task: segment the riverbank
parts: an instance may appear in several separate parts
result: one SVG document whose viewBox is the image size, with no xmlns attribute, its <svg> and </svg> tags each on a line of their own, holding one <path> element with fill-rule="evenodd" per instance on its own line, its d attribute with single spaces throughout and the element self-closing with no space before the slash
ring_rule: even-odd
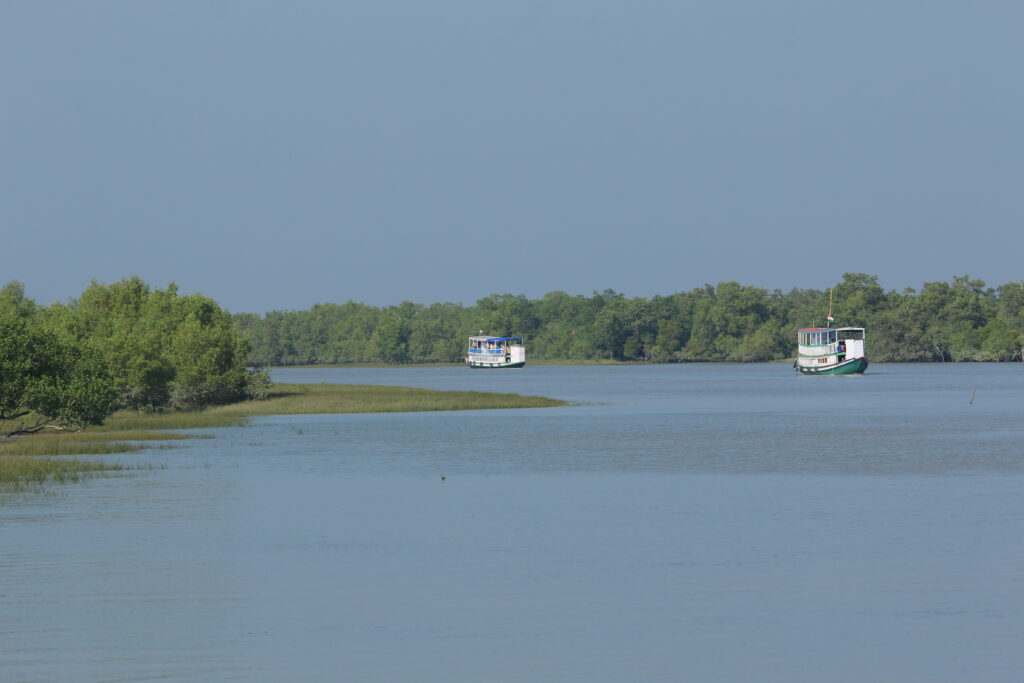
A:
<svg viewBox="0 0 1024 683">
<path fill-rule="evenodd" d="M 348 368 L 354 369 L 377 368 L 456 368 L 466 366 L 463 361 L 450 362 L 396 363 L 372 362 L 362 362 L 327 364 L 267 365 L 267 370 L 280 369 L 329 369 Z M 645 361 L 622 361 L 610 359 L 572 360 L 559 359 L 547 360 L 529 359 L 526 366 L 581 365 L 623 365 L 641 363 Z"/>
<path fill-rule="evenodd" d="M 329 414 L 439 411 L 549 407 L 565 405 L 564 401 L 543 397 L 504 393 L 461 391 L 444 391 L 394 386 L 313 384 L 274 384 L 270 395 L 266 400 L 248 401 L 194 411 L 163 411 L 146 413 L 127 410 L 114 413 L 102 426 L 75 432 L 52 432 L 0 440 L 0 486 L 9 488 L 52 481 L 76 481 L 80 477 L 120 472 L 128 468 L 124 465 L 64 456 L 126 454 L 149 448 L 175 448 L 172 443 L 153 444 L 148 442 L 169 442 L 197 437 L 167 430 L 202 429 L 244 425 L 250 417 L 293 414 Z"/>
</svg>

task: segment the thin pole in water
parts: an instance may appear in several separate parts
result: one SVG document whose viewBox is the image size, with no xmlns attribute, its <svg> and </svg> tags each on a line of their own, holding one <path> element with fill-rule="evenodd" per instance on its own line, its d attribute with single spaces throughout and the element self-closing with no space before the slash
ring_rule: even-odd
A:
<svg viewBox="0 0 1024 683">
<path fill-rule="evenodd" d="M 973 405 L 976 391 L 976 389 L 972 388 L 972 392 L 970 400 L 969 405 Z"/>
</svg>

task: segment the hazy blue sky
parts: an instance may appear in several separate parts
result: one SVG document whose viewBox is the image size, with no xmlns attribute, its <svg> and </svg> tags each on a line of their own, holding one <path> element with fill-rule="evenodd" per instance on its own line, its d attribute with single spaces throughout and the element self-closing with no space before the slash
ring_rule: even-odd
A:
<svg viewBox="0 0 1024 683">
<path fill-rule="evenodd" d="M 269 2 L 57 0 L 2 3 L 0 28 L 0 283 L 17 278 L 43 304 L 78 295 L 93 278 L 106 283 L 136 273 L 161 288 L 174 279 L 185 292 L 201 291 L 235 312 L 308 307 L 316 302 L 474 301 L 495 291 L 539 296 L 554 289 L 585 294 L 611 287 L 633 297 L 670 293 L 728 279 L 770 288 L 829 287 L 846 271 L 875 273 L 884 287 L 898 289 L 969 272 L 993 285 L 1024 278 L 1024 5 L 1019 2 L 621 1 L 600 0 Z"/>
</svg>

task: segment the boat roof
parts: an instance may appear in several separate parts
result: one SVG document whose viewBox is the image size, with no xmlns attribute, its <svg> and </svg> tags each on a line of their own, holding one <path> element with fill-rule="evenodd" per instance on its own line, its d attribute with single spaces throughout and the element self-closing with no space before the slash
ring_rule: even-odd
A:
<svg viewBox="0 0 1024 683">
<path fill-rule="evenodd" d="M 809 333 L 830 331 L 851 331 L 855 330 L 864 331 L 864 328 L 860 327 L 851 327 L 829 328 L 813 327 L 815 328 L 801 328 L 797 331 L 802 332 L 807 332 Z"/>
<path fill-rule="evenodd" d="M 479 336 L 472 336 L 468 339 L 475 341 L 522 341 L 522 337 L 501 337 Z"/>
</svg>

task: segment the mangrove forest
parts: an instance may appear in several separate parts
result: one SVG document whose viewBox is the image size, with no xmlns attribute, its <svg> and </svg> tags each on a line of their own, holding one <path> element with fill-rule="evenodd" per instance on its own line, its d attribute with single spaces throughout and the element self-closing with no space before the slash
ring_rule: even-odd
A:
<svg viewBox="0 0 1024 683">
<path fill-rule="evenodd" d="M 794 357 L 796 328 L 825 324 L 831 298 L 836 325 L 867 327 L 872 362 L 1021 361 L 1024 342 L 1024 282 L 1013 282 L 993 288 L 967 275 L 925 284 L 918 290 L 885 291 L 872 274 L 846 273 L 838 284 L 822 289 L 770 290 L 729 281 L 663 296 L 629 298 L 610 289 L 587 296 L 554 290 L 537 300 L 514 294 L 492 294 L 469 306 L 452 303 L 419 304 L 406 301 L 394 306 L 376 307 L 355 302 L 315 304 L 310 310 L 234 314 L 237 329 L 250 344 L 249 361 L 258 366 L 366 363 L 456 363 L 464 357 L 467 337 L 482 330 L 487 334 L 525 336 L 531 360 L 657 362 L 718 361 L 749 362 L 777 360 Z"/>
</svg>

